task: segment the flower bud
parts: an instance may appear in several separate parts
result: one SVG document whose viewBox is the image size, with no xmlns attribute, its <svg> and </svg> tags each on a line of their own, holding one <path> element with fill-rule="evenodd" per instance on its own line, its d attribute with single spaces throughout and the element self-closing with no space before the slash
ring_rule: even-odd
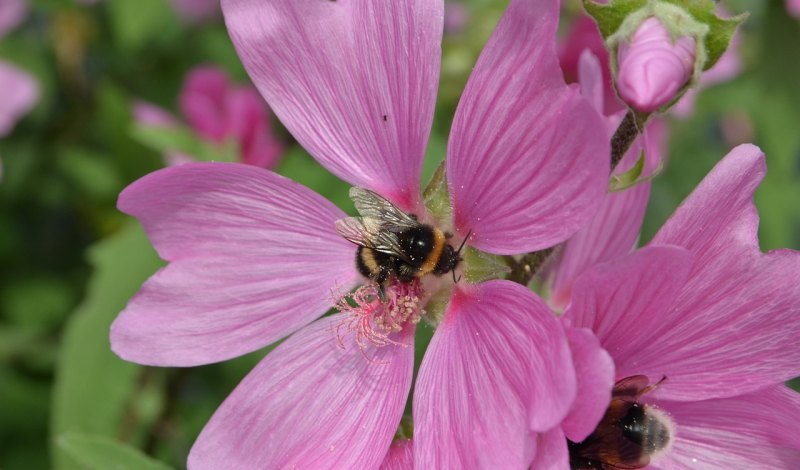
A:
<svg viewBox="0 0 800 470">
<path fill-rule="evenodd" d="M 673 41 L 670 33 L 657 17 L 649 17 L 642 22 L 631 37 L 629 42 L 625 41 L 620 42 L 617 53 L 618 68 L 617 79 L 617 89 L 622 99 L 632 107 L 641 112 L 651 112 L 673 100 L 678 92 L 691 79 L 695 65 L 695 39 L 688 36 L 679 36 Z"/>
</svg>

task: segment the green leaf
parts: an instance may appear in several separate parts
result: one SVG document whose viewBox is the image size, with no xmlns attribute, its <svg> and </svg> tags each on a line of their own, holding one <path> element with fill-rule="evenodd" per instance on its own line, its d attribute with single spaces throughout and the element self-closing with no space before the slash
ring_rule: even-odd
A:
<svg viewBox="0 0 800 470">
<path fill-rule="evenodd" d="M 452 217 L 452 205 L 450 199 L 445 172 L 445 163 L 442 161 L 423 192 L 423 198 L 425 206 L 434 218 L 438 221 L 440 226 L 443 224 L 449 224 Z"/>
<path fill-rule="evenodd" d="M 145 280 L 163 265 L 137 222 L 130 220 L 116 235 L 99 243 L 89 250 L 89 259 L 95 270 L 89 284 L 85 300 L 72 315 L 63 335 L 54 388 L 51 433 L 56 436 L 68 431 L 85 432 L 101 435 L 114 436 L 119 435 L 127 405 L 143 367 L 123 361 L 111 352 L 109 342 L 109 329 L 112 322 Z M 81 468 L 59 448 L 54 449 L 54 468 L 59 469 Z"/>
<path fill-rule="evenodd" d="M 221 146 L 217 146 L 203 140 L 195 133 L 187 127 L 179 125 L 168 127 L 155 127 L 142 124 L 136 124 L 132 126 L 131 133 L 132 138 L 140 143 L 164 154 L 175 152 L 185 154 L 199 161 L 238 162 L 238 150 L 235 143 L 230 140 Z"/>
<path fill-rule="evenodd" d="M 505 261 L 503 257 L 486 253 L 467 246 L 464 252 L 465 277 L 471 283 L 478 283 L 493 279 L 499 279 L 503 277 L 512 270 Z"/>
<path fill-rule="evenodd" d="M 616 32 L 622 24 L 627 16 L 645 6 L 648 0 L 614 0 L 606 4 L 596 3 L 592 0 L 583 0 L 583 4 L 586 11 L 589 15 L 593 17 L 604 39 Z"/>
<path fill-rule="evenodd" d="M 60 436 L 56 440 L 58 448 L 75 459 L 84 469 L 95 470 L 169 470 L 170 467 L 149 457 L 127 444 L 119 442 L 105 436 L 89 435 L 74 433 L 67 433 Z"/>
</svg>

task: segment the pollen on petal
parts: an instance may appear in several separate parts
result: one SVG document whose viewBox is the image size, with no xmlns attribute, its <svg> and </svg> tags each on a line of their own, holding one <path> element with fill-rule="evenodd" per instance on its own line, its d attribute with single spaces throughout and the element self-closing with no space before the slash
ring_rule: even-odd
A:
<svg viewBox="0 0 800 470">
<path fill-rule="evenodd" d="M 342 336 L 351 333 L 356 334 L 356 342 L 362 349 L 369 345 L 382 346 L 391 344 L 405 346 L 405 344 L 392 338 L 394 334 L 402 332 L 408 324 L 418 324 L 425 312 L 423 304 L 424 292 L 419 280 L 406 283 L 393 279 L 385 287 L 382 295 L 379 284 L 372 282 L 363 285 L 352 293 L 336 295 L 334 308 L 340 312 L 348 314 L 336 328 L 337 337 L 342 344 Z"/>
</svg>

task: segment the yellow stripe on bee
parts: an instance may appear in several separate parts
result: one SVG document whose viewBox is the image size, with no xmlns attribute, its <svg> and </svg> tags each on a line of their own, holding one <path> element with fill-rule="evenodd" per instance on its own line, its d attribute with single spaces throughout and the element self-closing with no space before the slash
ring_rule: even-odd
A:
<svg viewBox="0 0 800 470">
<path fill-rule="evenodd" d="M 367 268 L 371 273 L 377 273 L 380 269 L 380 267 L 375 259 L 374 254 L 374 250 L 364 247 L 361 252 L 361 257 L 362 261 Z"/>
<path fill-rule="evenodd" d="M 434 243 L 432 251 L 430 252 L 425 261 L 420 267 L 417 276 L 420 277 L 432 272 L 435 268 L 442 254 L 446 239 L 444 234 L 441 230 L 434 228 Z"/>
</svg>

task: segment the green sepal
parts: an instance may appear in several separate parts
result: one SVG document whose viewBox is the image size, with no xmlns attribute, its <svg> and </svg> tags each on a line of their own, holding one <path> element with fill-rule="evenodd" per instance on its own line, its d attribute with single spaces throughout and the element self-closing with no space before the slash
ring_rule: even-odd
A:
<svg viewBox="0 0 800 470">
<path fill-rule="evenodd" d="M 441 322 L 452 295 L 452 288 L 443 288 L 436 292 L 429 300 L 425 306 L 425 314 L 422 318 L 434 328 Z"/>
<path fill-rule="evenodd" d="M 424 204 L 429 212 L 436 220 L 441 227 L 449 228 L 452 218 L 452 209 L 446 177 L 445 162 L 441 162 L 438 166 L 426 187 L 423 191 L 423 198 Z"/>
<path fill-rule="evenodd" d="M 475 284 L 493 279 L 500 279 L 512 271 L 503 257 L 486 253 L 471 247 L 465 247 L 463 256 L 465 269 L 464 270 L 464 275 L 468 282 Z"/>
<path fill-rule="evenodd" d="M 702 54 L 698 54 L 698 58 L 704 58 L 703 62 L 697 66 L 698 70 L 707 70 L 715 64 L 727 48 L 736 29 L 747 17 L 747 13 L 741 14 L 731 18 L 721 18 L 716 11 L 716 3 L 712 0 L 613 0 L 606 4 L 596 3 L 592 0 L 583 0 L 584 7 L 589 15 L 594 18 L 604 39 L 617 34 L 631 15 L 645 15 L 633 24 L 630 31 L 624 31 L 625 35 L 632 34 L 645 17 L 652 16 L 652 12 L 658 10 L 658 4 L 667 4 L 684 9 L 695 21 L 704 25 L 708 28 L 704 35 L 697 35 L 687 31 L 682 34 L 695 36 L 698 43 L 702 43 Z M 664 22 L 668 29 L 676 36 L 682 33 L 680 24 Z"/>
<path fill-rule="evenodd" d="M 645 160 L 645 152 L 642 151 L 639 158 L 636 163 L 632 168 L 621 174 L 611 176 L 609 183 L 609 192 L 618 192 L 648 181 L 650 181 L 660 174 L 663 169 L 663 164 L 659 163 L 658 167 L 647 175 L 642 177 Z"/>
<path fill-rule="evenodd" d="M 136 123 L 131 129 L 131 137 L 139 143 L 162 153 L 179 152 L 190 156 L 200 161 L 231 162 L 239 162 L 237 145 L 234 141 L 230 140 L 218 146 L 202 140 L 187 127 L 179 125 L 167 127 L 155 127 Z"/>
</svg>

